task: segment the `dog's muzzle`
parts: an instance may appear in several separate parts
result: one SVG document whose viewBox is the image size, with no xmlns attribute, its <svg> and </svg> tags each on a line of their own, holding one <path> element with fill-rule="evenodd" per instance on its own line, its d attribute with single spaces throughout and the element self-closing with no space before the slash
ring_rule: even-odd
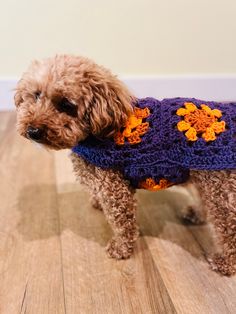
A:
<svg viewBox="0 0 236 314">
<path fill-rule="evenodd" d="M 44 130 L 41 128 L 37 128 L 30 126 L 29 126 L 26 133 L 27 133 L 27 138 L 31 139 L 37 142 L 41 142 L 43 140 L 44 134 Z"/>
</svg>

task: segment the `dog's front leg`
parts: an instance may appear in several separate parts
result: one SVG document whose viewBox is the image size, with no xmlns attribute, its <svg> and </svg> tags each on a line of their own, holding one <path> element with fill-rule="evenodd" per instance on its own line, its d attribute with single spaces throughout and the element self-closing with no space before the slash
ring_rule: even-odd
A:
<svg viewBox="0 0 236 314">
<path fill-rule="evenodd" d="M 124 180 L 119 173 L 115 173 L 110 171 L 106 175 L 104 179 L 104 183 L 101 189 L 101 194 L 103 211 L 105 215 L 107 220 L 112 228 L 114 235 L 110 241 L 107 247 L 107 251 L 109 256 L 117 259 L 128 258 L 132 254 L 135 242 L 138 237 L 138 227 L 136 221 L 136 202 L 134 199 L 134 190 L 130 187 L 128 182 Z"/>
<path fill-rule="evenodd" d="M 135 190 L 130 185 L 128 181 L 124 180 L 122 175 L 118 172 L 114 172 L 111 170 L 104 170 L 86 162 L 76 154 L 72 154 L 71 156 L 75 173 L 80 182 L 86 186 L 91 194 L 94 202 L 102 208 L 106 218 L 114 233 L 114 235 L 107 247 L 107 251 L 109 256 L 117 259 L 128 258 L 132 253 L 136 239 L 138 238 L 138 227 L 136 221 L 136 202 L 134 199 Z"/>
<path fill-rule="evenodd" d="M 236 271 L 236 173 L 231 171 L 192 171 L 192 179 L 197 186 L 199 190 L 207 211 L 208 216 L 214 226 L 215 232 L 221 245 L 221 253 L 218 253 L 208 259 L 212 268 L 213 269 L 225 275 L 233 275 Z"/>
</svg>

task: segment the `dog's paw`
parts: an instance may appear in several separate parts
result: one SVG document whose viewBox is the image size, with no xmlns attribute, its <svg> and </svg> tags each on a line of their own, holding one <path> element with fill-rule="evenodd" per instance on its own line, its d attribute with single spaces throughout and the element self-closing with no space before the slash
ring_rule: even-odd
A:
<svg viewBox="0 0 236 314">
<path fill-rule="evenodd" d="M 211 269 L 222 274 L 223 275 L 227 276 L 231 276 L 235 274 L 236 272 L 236 264 L 232 262 L 229 258 L 222 256 L 224 255 L 217 254 L 212 255 L 207 257 L 208 262 L 210 265 Z"/>
<path fill-rule="evenodd" d="M 191 206 L 189 206 L 183 210 L 180 215 L 181 220 L 186 224 L 189 224 L 200 225 L 205 223 L 205 217 L 204 217 Z"/>
<path fill-rule="evenodd" d="M 126 259 L 130 257 L 133 251 L 133 244 L 131 244 L 127 242 L 122 241 L 118 238 L 115 238 L 111 239 L 106 248 L 107 252 L 109 257 L 117 259 Z"/>
<path fill-rule="evenodd" d="M 98 200 L 94 197 L 92 198 L 91 199 L 91 204 L 94 209 L 98 210 L 103 211 L 103 209 Z"/>
</svg>

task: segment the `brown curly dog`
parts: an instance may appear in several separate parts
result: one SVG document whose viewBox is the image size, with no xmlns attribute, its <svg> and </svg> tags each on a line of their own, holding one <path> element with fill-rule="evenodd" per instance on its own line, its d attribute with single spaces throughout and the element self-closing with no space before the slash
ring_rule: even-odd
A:
<svg viewBox="0 0 236 314">
<path fill-rule="evenodd" d="M 33 62 L 27 71 L 18 83 L 15 96 L 15 102 L 17 109 L 17 119 L 18 131 L 22 136 L 56 150 L 70 148 L 91 135 L 102 137 L 111 137 L 124 125 L 133 110 L 131 103 L 134 97 L 120 81 L 106 69 L 86 58 L 63 55 L 54 58 Z M 110 170 L 104 170 L 87 162 L 76 154 L 72 153 L 71 157 L 76 175 L 80 182 L 87 186 L 91 193 L 93 206 L 102 209 L 114 233 L 113 237 L 107 247 L 108 255 L 117 259 L 128 258 L 132 252 L 139 233 L 136 221 L 136 203 L 134 199 L 135 190 L 128 181 L 124 179 L 121 173 Z M 225 275 L 231 275 L 235 273 L 236 267 L 236 171 L 191 171 L 190 176 L 190 182 L 194 184 L 200 193 L 204 209 L 190 210 L 184 213 L 185 217 L 196 223 L 203 222 L 205 217 L 205 211 L 213 224 L 221 247 L 221 251 L 208 259 L 212 269 L 216 270 Z"/>
</svg>

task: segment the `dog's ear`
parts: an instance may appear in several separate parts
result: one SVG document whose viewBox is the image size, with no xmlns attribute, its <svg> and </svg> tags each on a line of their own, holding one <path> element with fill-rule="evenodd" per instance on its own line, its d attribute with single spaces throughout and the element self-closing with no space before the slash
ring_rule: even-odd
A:
<svg viewBox="0 0 236 314">
<path fill-rule="evenodd" d="M 133 109 L 132 104 L 134 98 L 123 84 L 115 76 L 111 76 L 108 81 L 97 84 L 94 87 L 92 92 L 93 96 L 88 107 L 87 117 L 90 125 L 90 133 L 94 135 L 106 137 L 110 137 L 122 127 L 123 127 L 128 118 L 132 113 Z"/>
</svg>

